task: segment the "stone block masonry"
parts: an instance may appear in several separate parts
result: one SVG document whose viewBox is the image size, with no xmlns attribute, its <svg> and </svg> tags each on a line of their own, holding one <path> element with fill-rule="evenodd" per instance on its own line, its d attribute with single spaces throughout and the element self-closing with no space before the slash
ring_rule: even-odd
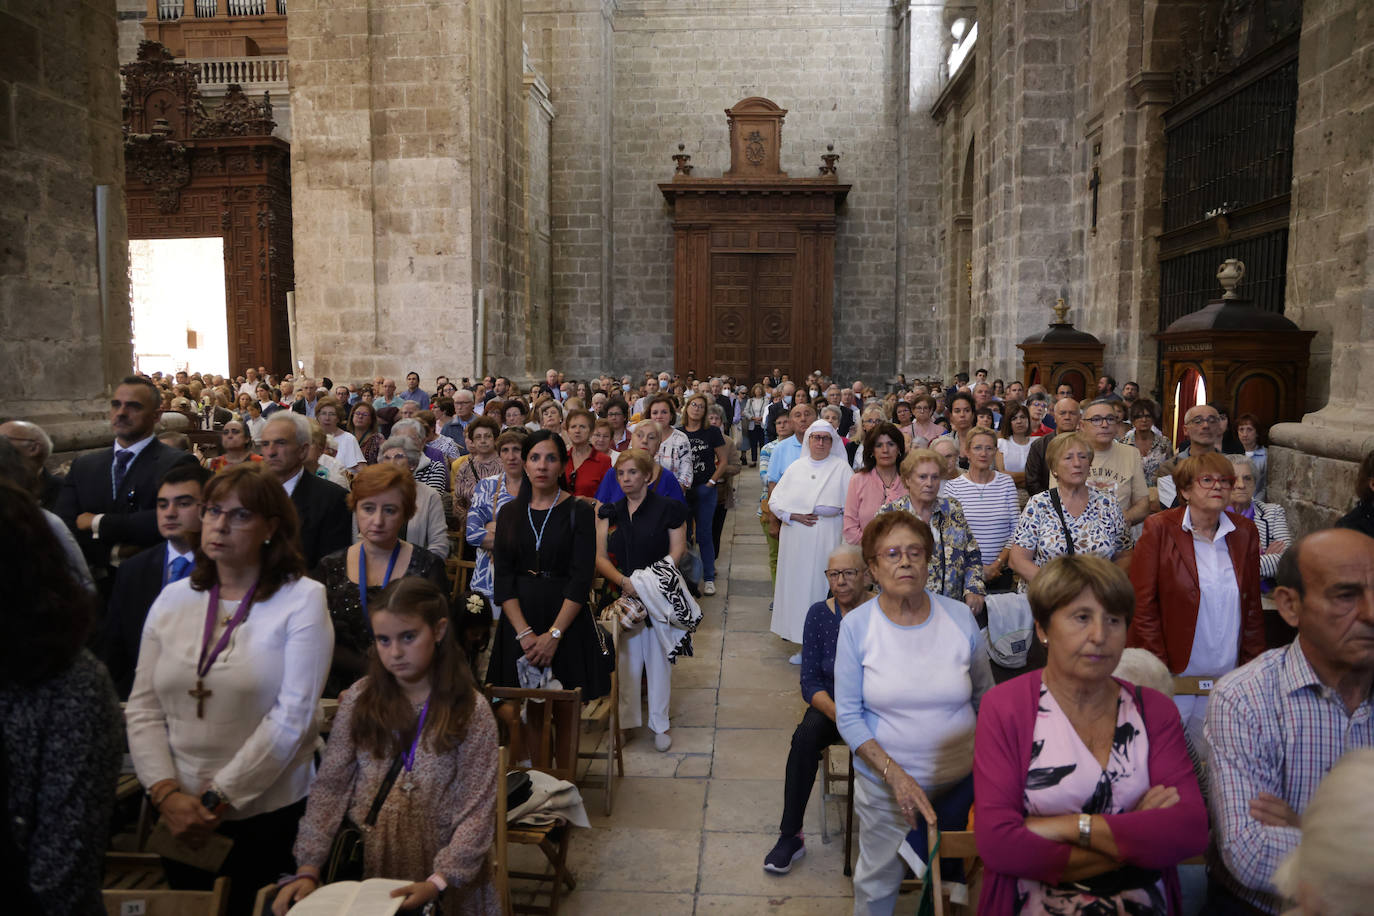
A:
<svg viewBox="0 0 1374 916">
<path fill-rule="evenodd" d="M 364 0 L 303 0 L 292 4 L 288 26 L 293 137 L 293 197 L 298 353 L 307 373 L 345 379 L 400 375 L 413 369 L 426 379 L 442 373 L 470 376 L 478 366 L 476 301 L 479 289 L 487 301 L 488 321 L 502 319 L 511 288 L 523 288 L 523 262 L 508 255 L 511 225 L 524 220 L 509 202 L 521 193 L 517 130 L 509 116 L 521 93 L 520 20 L 501 0 L 371 3 Z"/>
<path fill-rule="evenodd" d="M 128 306 L 127 246 L 115 0 L 19 0 L 0 5 L 0 362 L 7 388 L 6 413 L 40 422 L 62 450 L 108 443 L 105 398 L 132 366 L 131 318 Z M 97 223 L 97 187 L 106 188 L 103 230 Z"/>
</svg>

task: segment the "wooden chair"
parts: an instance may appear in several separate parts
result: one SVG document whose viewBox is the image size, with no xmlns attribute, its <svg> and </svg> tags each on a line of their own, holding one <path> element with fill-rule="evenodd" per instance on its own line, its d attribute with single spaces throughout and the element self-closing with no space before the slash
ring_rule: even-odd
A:
<svg viewBox="0 0 1374 916">
<path fill-rule="evenodd" d="M 226 916 L 228 905 L 229 878 L 220 877 L 216 881 L 211 891 L 177 891 L 162 889 L 136 889 L 104 890 L 102 894 L 105 911 L 109 916 L 124 916 L 124 912 L 136 912 L 146 916 Z"/>
<path fill-rule="evenodd" d="M 513 916 L 514 911 L 512 903 L 509 876 L 507 808 L 507 775 L 509 768 L 509 760 L 508 749 L 502 745 L 499 749 L 499 775 L 495 819 L 495 834 L 491 859 L 492 879 L 500 906 L 502 916 Z"/>
<path fill-rule="evenodd" d="M 447 575 L 451 578 L 453 583 L 450 595 L 450 602 L 457 602 L 462 594 L 467 591 L 475 570 L 475 560 L 463 560 L 459 550 L 454 550 L 445 562 Z"/>
<path fill-rule="evenodd" d="M 587 787 L 598 787 L 604 789 L 604 812 L 608 817 L 612 812 L 614 778 L 623 778 L 624 772 L 618 708 L 619 704 L 619 692 L 618 673 L 614 670 L 611 674 L 609 692 L 604 696 L 589 702 L 582 707 L 581 720 L 584 729 L 594 724 L 602 724 L 607 736 L 605 753 L 597 751 L 578 751 L 578 760 L 596 760 L 605 757 L 606 769 L 604 776 L 590 774 L 590 766 L 578 784 Z M 613 615 L 603 615 L 599 620 L 610 632 L 613 645 L 618 652 L 619 620 Z"/>
<path fill-rule="evenodd" d="M 581 688 L 569 690 L 541 690 L 517 688 L 490 687 L 487 692 L 492 699 L 511 701 L 543 700 L 547 708 L 535 747 L 530 748 L 532 767 L 561 780 L 575 783 L 581 715 Z M 508 877 L 533 882 L 535 897 L 547 895 L 548 904 L 522 903 L 513 905 L 513 912 L 557 915 L 564 887 L 571 892 L 576 886 L 575 878 L 567 868 L 566 861 L 573 828 L 567 824 L 549 826 L 516 825 L 506 827 L 506 843 L 539 846 L 552 870 L 540 873 L 507 870 Z"/>
<path fill-rule="evenodd" d="M 1175 696 L 1209 696 L 1216 682 L 1216 678 L 1206 678 L 1175 676 L 1173 682 Z"/>
<path fill-rule="evenodd" d="M 837 769 L 838 749 L 849 750 L 843 741 L 827 746 L 823 754 L 821 764 L 821 802 L 820 817 L 822 842 L 828 844 L 830 840 L 828 821 L 828 801 L 845 798 L 845 811 L 844 834 L 845 841 L 844 858 L 844 876 L 852 876 L 851 858 L 853 834 L 853 820 L 854 762 L 852 752 L 848 753 L 848 765 L 844 771 Z M 846 785 L 843 793 L 833 791 L 841 784 Z"/>
<path fill-rule="evenodd" d="M 941 846 L 930 858 L 930 871 L 932 887 L 932 898 L 935 916 L 943 916 L 950 911 L 940 872 L 940 862 L 944 859 L 964 859 L 968 901 L 956 911 L 976 916 L 982 880 L 982 864 L 979 856 L 973 831 L 946 831 L 942 833 L 932 825 L 928 830 L 928 849 L 935 849 L 937 837 Z"/>
</svg>

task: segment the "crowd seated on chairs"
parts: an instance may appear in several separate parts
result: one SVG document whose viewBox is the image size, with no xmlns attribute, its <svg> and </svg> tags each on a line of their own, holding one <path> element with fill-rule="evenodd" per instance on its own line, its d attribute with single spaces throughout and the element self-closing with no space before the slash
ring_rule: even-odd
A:
<svg viewBox="0 0 1374 916">
<path fill-rule="evenodd" d="M 853 912 L 888 915 L 908 882 L 900 844 L 942 867 L 913 869 L 925 894 L 970 885 L 967 912 L 1352 913 L 1368 910 L 1367 797 L 1374 733 L 1374 453 L 1366 458 L 1341 527 L 1294 537 L 1273 486 L 1257 420 L 1242 414 L 1232 449 L 1212 405 L 1190 408 L 1178 454 L 1134 381 L 1094 402 L 1013 381 L 999 398 L 985 377 L 900 381 L 885 393 L 824 378 L 699 379 L 665 373 L 514 384 L 508 377 L 341 381 L 276 376 L 261 366 L 238 378 L 191 373 L 126 377 L 111 397 L 111 447 L 75 459 L 65 480 L 53 471 L 51 438 L 32 421 L 0 421 L 0 523 L 11 595 L 0 614 L 0 713 L 9 814 L 5 860 L 21 905 L 40 899 L 49 912 L 98 912 L 103 880 L 141 868 L 194 903 L 248 913 L 254 895 L 280 913 L 331 877 L 388 877 L 409 910 L 439 899 L 453 913 L 508 913 L 512 881 L 533 881 L 548 913 L 577 885 L 568 853 L 581 814 L 506 824 L 507 792 L 540 783 L 544 801 L 597 778 L 612 830 L 612 769 L 624 776 L 621 730 L 643 721 L 641 680 L 658 751 L 671 747 L 667 662 L 688 657 L 695 595 L 715 593 L 714 536 L 731 501 L 714 492 L 741 455 L 761 472 L 758 515 L 774 557 L 785 525 L 775 589 L 774 620 L 802 620 L 799 687 L 807 707 L 787 753 L 782 819 L 764 880 L 782 882 L 806 850 L 801 824 L 821 757 L 828 759 L 820 806 L 843 802 L 857 847 Z M 678 610 L 640 622 L 631 611 L 662 561 L 679 570 Z M 122 727 L 136 773 L 119 776 L 116 700 L 103 661 L 130 695 Z M 117 800 L 116 826 L 137 819 L 132 852 L 100 862 Z M 511 871 L 506 850 L 528 843 L 548 859 L 543 873 Z M 56 726 L 84 753 L 52 756 L 36 731 Z M 594 721 L 609 735 L 591 754 L 578 739 Z M 835 530 L 796 561 L 800 533 Z M 808 496 L 802 475 L 824 473 L 832 485 Z"/>
</svg>

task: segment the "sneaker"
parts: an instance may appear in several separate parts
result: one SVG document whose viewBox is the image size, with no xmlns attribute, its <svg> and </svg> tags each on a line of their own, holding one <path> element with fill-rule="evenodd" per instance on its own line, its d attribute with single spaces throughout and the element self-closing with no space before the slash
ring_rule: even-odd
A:
<svg viewBox="0 0 1374 916">
<path fill-rule="evenodd" d="M 707 580 L 709 581 L 704 582 L 702 589 L 702 593 L 707 596 L 711 596 L 716 594 L 716 588 L 713 581 Z"/>
<path fill-rule="evenodd" d="M 798 665 L 798 666 L 802 664 L 802 654 L 800 652 L 789 658 L 789 664 Z"/>
<path fill-rule="evenodd" d="M 670 735 L 666 733 L 654 733 L 654 745 L 657 751 L 662 753 L 670 749 L 672 741 Z"/>
<path fill-rule="evenodd" d="M 794 863 L 805 855 L 805 847 L 804 840 L 800 834 L 791 836 L 780 836 L 776 844 L 767 856 L 763 867 L 766 872 L 780 875 L 789 873 Z"/>
</svg>

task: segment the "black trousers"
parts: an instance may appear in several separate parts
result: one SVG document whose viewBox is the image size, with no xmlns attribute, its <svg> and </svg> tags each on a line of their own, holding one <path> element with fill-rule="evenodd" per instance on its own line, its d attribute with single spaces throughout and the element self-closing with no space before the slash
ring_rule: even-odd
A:
<svg viewBox="0 0 1374 916">
<path fill-rule="evenodd" d="M 299 822 L 305 811 L 307 800 L 303 798 L 298 802 L 266 813 L 241 820 L 222 822 L 217 832 L 233 840 L 234 844 L 217 874 L 166 859 L 162 860 L 170 888 L 177 890 L 210 890 L 217 877 L 224 876 L 231 880 L 228 913 L 234 916 L 251 913 L 256 894 L 263 885 L 275 883 L 283 874 L 294 874 L 296 870 L 293 849 Z"/>
<path fill-rule="evenodd" d="M 794 731 L 785 771 L 784 808 L 779 830 L 780 834 L 786 836 L 794 835 L 802 831 L 804 815 L 817 772 L 820 758 L 826 747 L 839 741 L 840 736 L 835 723 L 813 706 L 806 710 L 801 722 Z"/>
</svg>

